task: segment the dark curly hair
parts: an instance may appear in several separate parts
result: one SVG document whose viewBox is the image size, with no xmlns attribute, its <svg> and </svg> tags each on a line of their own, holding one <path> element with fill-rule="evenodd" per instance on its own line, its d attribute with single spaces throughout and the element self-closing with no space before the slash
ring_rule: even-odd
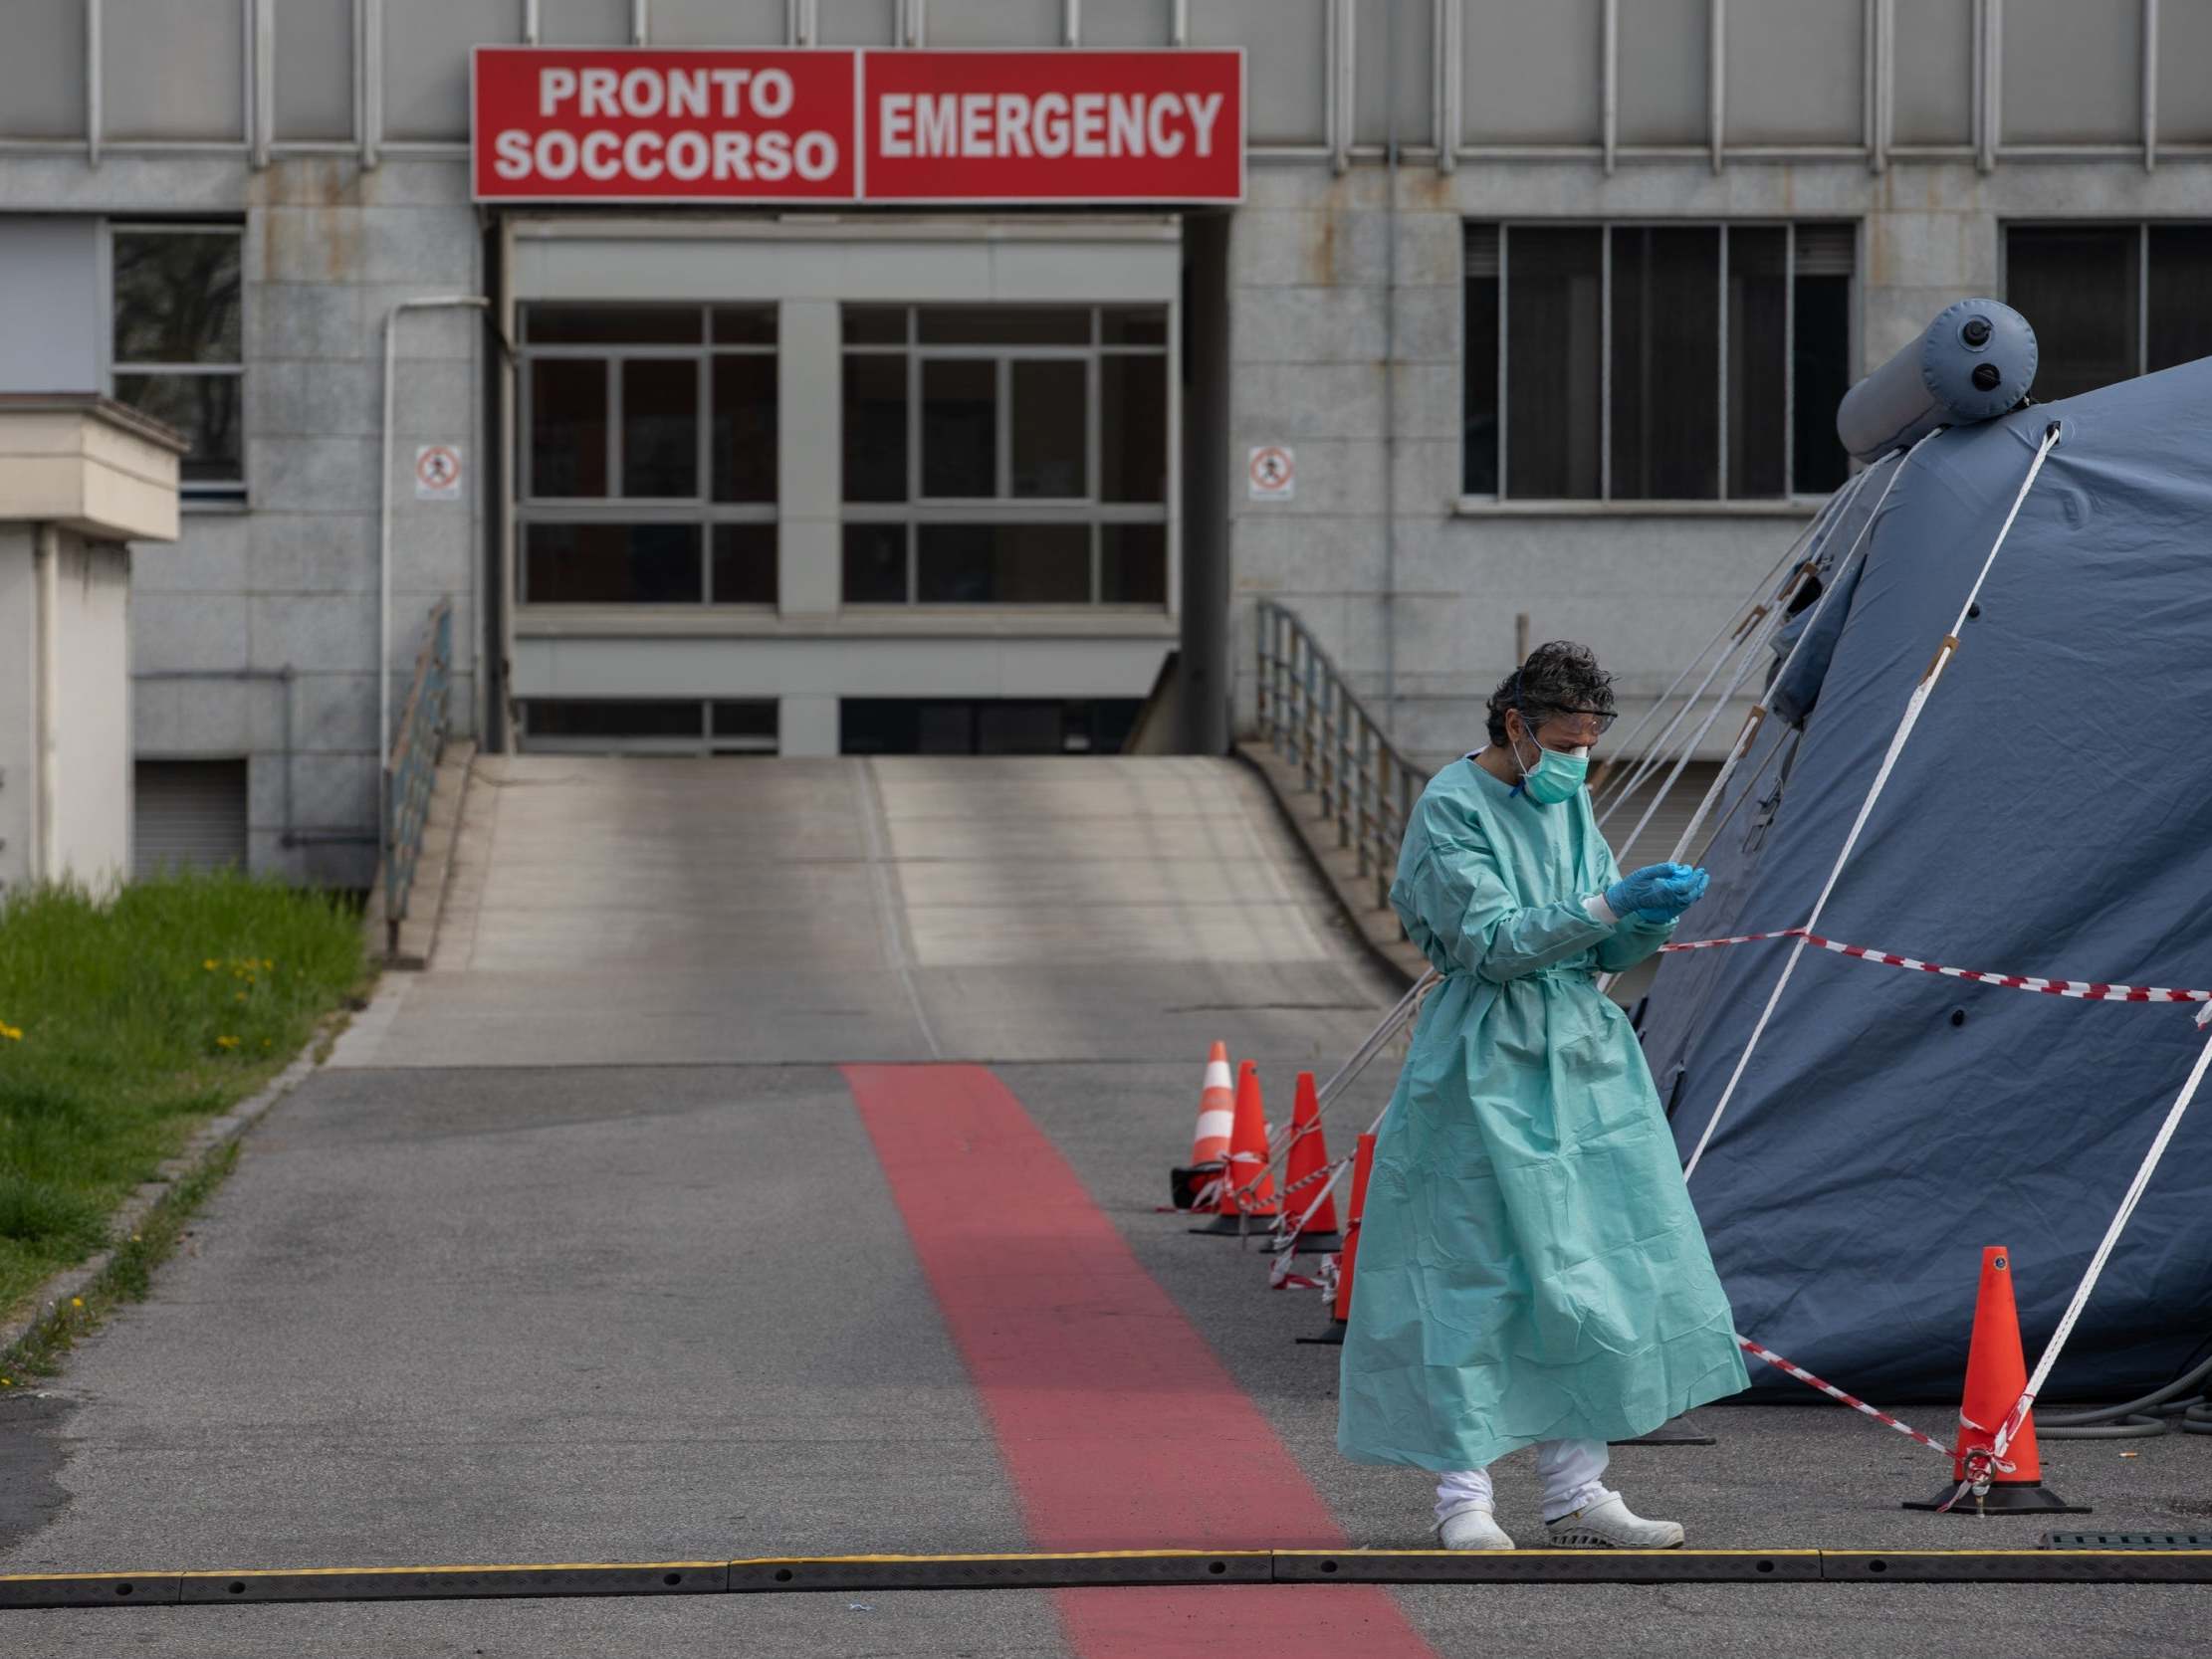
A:
<svg viewBox="0 0 2212 1659">
<path fill-rule="evenodd" d="M 1555 641 L 1535 647 L 1521 667 L 1501 681 L 1487 702 L 1487 730 L 1491 743 L 1502 746 L 1508 742 L 1504 714 L 1518 708 L 1533 728 L 1559 714 L 1572 711 L 1615 712 L 1613 677 L 1602 669 L 1588 647 L 1573 642 Z"/>
</svg>

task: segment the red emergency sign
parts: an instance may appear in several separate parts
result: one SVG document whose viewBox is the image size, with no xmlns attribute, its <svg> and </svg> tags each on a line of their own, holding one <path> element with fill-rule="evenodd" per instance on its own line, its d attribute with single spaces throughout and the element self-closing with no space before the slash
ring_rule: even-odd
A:
<svg viewBox="0 0 2212 1659">
<path fill-rule="evenodd" d="M 476 48 L 472 68 L 474 193 L 478 200 L 1046 202 L 1052 201 L 1232 202 L 1242 198 L 1244 157 L 1243 64 L 1241 51 L 1103 52 Z"/>
</svg>

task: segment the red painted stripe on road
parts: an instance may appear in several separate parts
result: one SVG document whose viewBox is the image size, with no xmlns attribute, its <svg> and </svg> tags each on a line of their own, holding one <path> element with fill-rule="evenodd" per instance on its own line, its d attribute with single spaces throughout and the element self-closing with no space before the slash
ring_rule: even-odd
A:
<svg viewBox="0 0 2212 1659">
<path fill-rule="evenodd" d="M 1168 1295 L 1145 1271 L 1067 1163 L 1010 1092 L 987 1068 L 944 1066 L 847 1066 L 843 1072 L 931 1287 L 978 1390 L 1023 1512 L 1032 1547 L 1047 1550 L 1343 1546 L 1344 1534 L 1264 1417 Z M 1292 1586 L 1055 1592 L 1072 1645 L 1086 1659 L 1161 1659 L 1263 1652 L 1270 1659 L 1434 1659 L 1385 1589 L 1343 1586 L 1321 1595 Z"/>
</svg>

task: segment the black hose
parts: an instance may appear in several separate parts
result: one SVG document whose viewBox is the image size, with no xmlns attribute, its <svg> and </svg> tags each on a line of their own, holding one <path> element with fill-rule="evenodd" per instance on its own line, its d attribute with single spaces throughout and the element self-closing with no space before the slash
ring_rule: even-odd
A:
<svg viewBox="0 0 2212 1659">
<path fill-rule="evenodd" d="M 2178 1421 L 2184 1433 L 2212 1433 L 2212 1404 L 2195 1391 L 2212 1375 L 2211 1357 L 2160 1388 L 2122 1404 L 2058 1414 L 2038 1414 L 2036 1426 L 2039 1437 L 2058 1439 L 2108 1439 L 2154 1437 L 2167 1433 L 2169 1422 Z"/>
</svg>

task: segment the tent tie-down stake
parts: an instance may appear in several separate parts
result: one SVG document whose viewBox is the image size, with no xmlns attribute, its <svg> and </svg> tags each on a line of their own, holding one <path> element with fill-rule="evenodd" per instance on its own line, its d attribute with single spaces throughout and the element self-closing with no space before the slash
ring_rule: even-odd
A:
<svg viewBox="0 0 2212 1659">
<path fill-rule="evenodd" d="M 1957 652 L 1958 638 L 2011 531 L 2021 508 L 2062 432 L 2056 421 L 2047 428 L 2026 475 L 1953 624 L 1946 632 L 1926 672 L 1915 685 L 1881 762 L 1802 930 L 1809 933 L 1816 926 L 1944 670 Z M 1798 936 L 1724 1088 L 1684 1167 L 1685 1181 L 1694 1174 L 1803 954 L 1807 938 Z"/>
</svg>

